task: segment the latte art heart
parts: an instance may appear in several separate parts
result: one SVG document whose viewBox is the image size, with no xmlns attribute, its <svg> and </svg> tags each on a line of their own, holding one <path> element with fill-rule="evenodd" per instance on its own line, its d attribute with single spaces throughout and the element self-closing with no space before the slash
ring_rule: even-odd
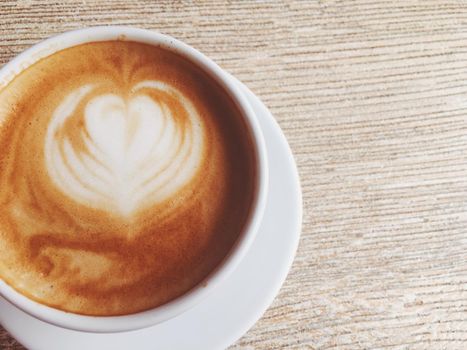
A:
<svg viewBox="0 0 467 350">
<path fill-rule="evenodd" d="M 92 92 L 97 88 L 92 85 L 86 85 L 71 92 L 55 110 L 47 130 L 44 150 L 47 169 L 52 180 L 63 193 L 82 204 L 127 216 L 144 207 L 161 202 L 171 197 L 194 176 L 200 165 L 203 149 L 203 132 L 202 121 L 195 108 L 188 99 L 174 88 L 164 83 L 155 81 L 143 81 L 134 86 L 127 98 L 110 93 L 105 93 L 97 96 Z M 67 128 L 67 123 L 73 118 L 77 119 L 80 129 L 78 134 L 72 135 Z M 80 104 L 85 108 L 78 108 Z"/>
</svg>

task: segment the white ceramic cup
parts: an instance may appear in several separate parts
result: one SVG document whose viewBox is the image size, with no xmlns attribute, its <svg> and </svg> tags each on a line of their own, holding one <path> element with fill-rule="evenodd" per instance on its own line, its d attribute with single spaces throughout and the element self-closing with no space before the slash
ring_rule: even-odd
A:
<svg viewBox="0 0 467 350">
<path fill-rule="evenodd" d="M 148 327 L 167 320 L 184 312 L 195 305 L 215 291 L 216 287 L 224 281 L 237 266 L 249 248 L 256 235 L 265 208 L 268 184 L 268 170 L 265 145 L 262 133 L 253 111 L 243 94 L 230 76 L 211 60 L 201 53 L 188 45 L 171 37 L 151 31 L 128 27 L 112 26 L 105 27 L 94 27 L 68 32 L 48 39 L 33 46 L 12 60 L 0 70 L 0 89 L 7 85 L 16 75 L 37 61 L 58 51 L 85 43 L 98 41 L 121 40 L 133 41 L 160 46 L 184 56 L 199 67 L 214 79 L 224 89 L 239 108 L 254 142 L 253 146 L 257 161 L 257 180 L 255 198 L 248 222 L 236 243 L 227 256 L 213 272 L 201 283 L 185 294 L 161 306 L 142 312 L 123 316 L 99 317 L 85 316 L 66 312 L 46 306 L 29 299 L 16 291 L 0 279 L 0 295 L 17 307 L 27 313 L 41 320 L 57 326 L 80 331 L 101 333 L 122 332 Z"/>
</svg>

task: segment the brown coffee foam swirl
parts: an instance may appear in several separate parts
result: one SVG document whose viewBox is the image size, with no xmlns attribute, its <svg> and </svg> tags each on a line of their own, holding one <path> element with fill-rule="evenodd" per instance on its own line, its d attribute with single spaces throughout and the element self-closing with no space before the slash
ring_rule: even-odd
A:
<svg viewBox="0 0 467 350">
<path fill-rule="evenodd" d="M 54 54 L 27 69 L 0 92 L 0 164 L 0 277 L 16 289 L 39 302 L 68 311 L 93 315 L 114 315 L 131 313 L 159 305 L 189 290 L 213 270 L 234 244 L 248 216 L 255 178 L 251 145 L 235 106 L 211 79 L 189 62 L 165 50 L 132 42 L 103 42 L 83 45 Z M 168 144 L 164 152 L 157 152 L 156 141 Z M 141 101 L 147 103 L 143 113 L 136 107 Z M 108 141 L 116 148 L 106 147 L 104 141 Z M 108 108 L 116 113 L 105 112 Z"/>
</svg>

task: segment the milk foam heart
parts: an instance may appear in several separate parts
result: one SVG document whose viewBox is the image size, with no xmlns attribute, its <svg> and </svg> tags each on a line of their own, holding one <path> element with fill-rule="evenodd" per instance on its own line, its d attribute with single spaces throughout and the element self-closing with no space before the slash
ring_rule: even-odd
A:
<svg viewBox="0 0 467 350">
<path fill-rule="evenodd" d="M 202 121 L 194 106 L 183 94 L 163 82 L 151 81 L 143 81 L 134 86 L 126 99 L 114 94 L 93 95 L 94 85 L 86 85 L 71 92 L 57 108 L 53 114 L 46 136 L 44 152 L 48 171 L 55 184 L 67 195 L 85 205 L 107 210 L 128 217 L 139 208 L 161 202 L 173 195 L 189 181 L 199 169 L 203 147 L 203 136 Z M 69 118 L 77 118 L 81 120 L 82 129 L 79 134 L 86 147 L 78 151 L 64 130 L 64 125 Z M 176 119 L 174 109 L 163 101 L 158 101 L 143 92 L 150 89 L 175 99 L 183 110 L 179 111 Z M 85 103 L 82 115 L 76 115 L 79 103 Z"/>
</svg>

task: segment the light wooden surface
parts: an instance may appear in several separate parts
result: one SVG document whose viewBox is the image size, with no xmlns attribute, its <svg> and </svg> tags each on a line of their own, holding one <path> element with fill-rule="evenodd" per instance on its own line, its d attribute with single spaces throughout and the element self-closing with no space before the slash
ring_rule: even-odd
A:
<svg viewBox="0 0 467 350">
<path fill-rule="evenodd" d="M 264 317 L 231 349 L 467 349 L 467 7 L 463 1 L 302 1 L 272 2 L 218 1 L 196 3 L 137 1 L 0 1 L 0 65 L 5 63 L 27 47 L 53 34 L 80 27 L 103 24 L 123 24 L 158 30 L 174 36 L 201 50 L 248 85 L 270 108 L 286 134 L 296 157 L 301 177 L 304 197 L 304 221 L 301 242 L 293 268 L 279 296 Z M 0 328 L 0 350 L 22 349 Z"/>
</svg>

